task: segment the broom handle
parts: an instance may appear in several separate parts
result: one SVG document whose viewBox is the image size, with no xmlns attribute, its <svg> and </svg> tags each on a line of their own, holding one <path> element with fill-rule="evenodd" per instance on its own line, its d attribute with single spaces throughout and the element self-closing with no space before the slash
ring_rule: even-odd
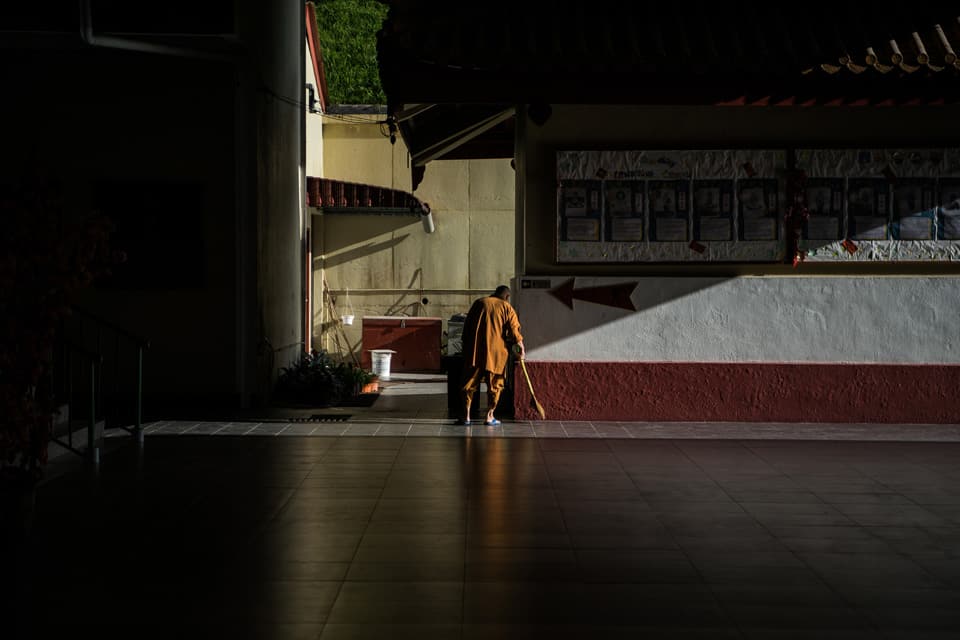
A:
<svg viewBox="0 0 960 640">
<path fill-rule="evenodd" d="M 521 359 L 521 364 L 531 397 L 533 404 L 541 418 L 545 418 L 545 413 L 543 408 L 537 400 L 525 365 L 525 361 Z"/>
<path fill-rule="evenodd" d="M 525 362 L 522 358 L 520 361 L 528 387 L 532 398 L 536 401 L 535 395 L 532 386 L 527 370 L 525 366 Z"/>
</svg>

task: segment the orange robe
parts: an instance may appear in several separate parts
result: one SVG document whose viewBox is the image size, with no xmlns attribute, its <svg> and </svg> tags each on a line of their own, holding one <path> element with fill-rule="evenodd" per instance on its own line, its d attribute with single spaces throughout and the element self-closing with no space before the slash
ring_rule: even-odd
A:
<svg viewBox="0 0 960 640">
<path fill-rule="evenodd" d="M 492 295 L 475 301 L 468 314 L 463 328 L 463 351 L 465 368 L 474 367 L 480 370 L 502 375 L 505 371 L 508 358 L 508 351 L 505 336 L 509 334 L 512 342 L 522 342 L 519 320 L 512 306 L 506 301 Z"/>
</svg>

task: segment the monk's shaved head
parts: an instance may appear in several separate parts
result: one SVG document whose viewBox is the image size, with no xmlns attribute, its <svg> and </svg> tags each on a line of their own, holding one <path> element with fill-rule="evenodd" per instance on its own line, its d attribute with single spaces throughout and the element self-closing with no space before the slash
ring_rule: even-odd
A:
<svg viewBox="0 0 960 640">
<path fill-rule="evenodd" d="M 493 296 L 501 299 L 507 299 L 510 293 L 510 288 L 505 285 L 499 285 L 496 289 Z"/>
</svg>

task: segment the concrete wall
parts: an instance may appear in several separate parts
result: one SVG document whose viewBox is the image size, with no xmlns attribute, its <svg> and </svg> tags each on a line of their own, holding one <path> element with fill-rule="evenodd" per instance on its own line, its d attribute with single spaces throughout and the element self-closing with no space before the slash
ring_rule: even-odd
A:
<svg viewBox="0 0 960 640">
<path fill-rule="evenodd" d="M 196 185 L 200 200 L 182 204 L 196 216 L 185 219 L 175 207 L 158 213 L 156 224 L 167 235 L 188 234 L 191 242 L 199 237 L 203 255 L 190 255 L 190 264 L 198 266 L 188 282 L 165 280 L 162 275 L 150 287 L 135 283 L 126 287 L 103 286 L 84 292 L 80 305 L 133 332 L 151 338 L 153 347 L 145 356 L 145 392 L 155 398 L 201 393 L 217 397 L 235 397 L 234 244 L 235 211 L 233 94 L 234 76 L 232 66 L 182 58 L 88 49 L 63 51 L 39 49 L 26 53 L 11 54 L 2 69 L 7 88 L 17 99 L 4 102 L 0 114 L 6 124 L 0 168 L 6 180 L 22 175 L 41 175 L 61 182 L 66 212 L 80 216 L 98 207 L 96 184 L 146 184 L 162 190 L 166 184 Z M 160 256 L 161 265 L 152 265 L 162 274 L 164 260 L 172 267 L 184 259 L 177 245 L 147 234 L 136 240 Z M 130 197 L 124 217 L 136 217 L 157 195 L 148 187 Z M 113 248 L 130 250 L 114 237 Z"/>
<path fill-rule="evenodd" d="M 522 317 L 528 319 L 524 335 L 530 360 L 564 361 L 761 362 L 924 363 L 960 364 L 960 318 L 955 308 L 960 290 L 956 277 L 835 277 L 651 278 L 575 278 L 575 289 L 622 282 L 637 283 L 631 298 L 638 311 L 630 311 L 574 299 L 572 310 L 545 290 L 520 291 L 517 307 Z M 551 285 L 558 286 L 569 278 L 551 278 Z"/>
<path fill-rule="evenodd" d="M 301 325 L 303 112 L 277 96 L 299 100 L 303 92 L 303 4 L 292 0 L 267 5 L 250 1 L 236 3 L 237 31 L 245 55 L 215 60 L 81 45 L 77 39 L 40 38 L 0 62 L 6 87 L 17 99 L 2 102 L 0 115 L 7 124 L 0 166 L 5 179 L 37 174 L 61 181 L 68 212 L 82 215 L 98 206 L 97 185 L 145 185 L 130 196 L 122 217 L 135 221 L 150 214 L 161 233 L 142 232 L 135 238 L 151 257 L 152 282 L 134 281 L 120 287 L 106 283 L 83 294 L 80 305 L 153 342 L 144 359 L 145 412 L 153 417 L 182 404 L 208 408 L 266 398 L 270 380 L 285 354 L 272 354 L 262 347 L 266 340 L 277 347 L 302 341 Z M 190 200 L 179 207 L 176 199 L 159 211 L 151 204 L 177 185 L 189 185 Z M 188 264 L 188 276 L 164 277 L 181 270 Z"/>
<path fill-rule="evenodd" d="M 256 183 L 257 333 L 257 356 L 256 395 L 261 399 L 268 394 L 279 368 L 288 365 L 303 350 L 303 241 L 306 225 L 304 192 L 306 151 L 304 107 L 283 98 L 303 95 L 305 43 L 303 5 L 295 0 L 266 4 L 252 3 L 249 41 L 254 54 L 250 80 L 254 83 L 243 88 L 253 96 L 253 109 L 256 171 L 253 177 Z"/>
<path fill-rule="evenodd" d="M 351 311 L 357 318 L 354 325 L 345 327 L 347 348 L 360 351 L 361 316 L 401 315 L 448 318 L 453 314 L 466 312 L 473 300 L 512 278 L 514 258 L 514 174 L 508 160 L 435 161 L 428 165 L 424 179 L 414 195 L 431 206 L 437 231 L 427 235 L 418 216 L 341 215 L 329 214 L 314 217 L 314 272 L 322 270 L 337 305 L 338 315 Z M 407 151 L 400 137 L 393 146 L 375 122 L 365 124 L 349 123 L 327 116 L 324 125 L 324 168 L 326 177 L 410 191 L 411 182 Z M 336 351 L 333 321 L 325 304 L 322 277 L 314 278 L 314 345 Z"/>
<path fill-rule="evenodd" d="M 957 146 L 959 133 L 952 123 L 958 112 L 955 108 L 711 108 L 558 106 L 542 128 L 521 119 L 518 176 L 518 274 L 549 277 L 551 288 L 575 277 L 575 289 L 636 281 L 633 312 L 574 299 L 572 310 L 543 290 L 518 290 L 515 302 L 523 324 L 531 370 L 544 386 L 542 401 L 553 419 L 710 420 L 912 421 L 956 421 L 960 405 L 950 390 L 960 374 L 960 323 L 953 308 L 960 297 L 960 272 L 954 264 L 812 265 L 649 265 L 557 265 L 553 253 L 556 234 L 556 151 L 561 149 L 846 146 Z M 527 404 L 522 388 L 515 401 L 519 416 L 524 417 Z"/>
<path fill-rule="evenodd" d="M 756 148 L 874 146 L 960 146 L 960 132 L 954 124 L 958 113 L 957 107 L 840 108 L 832 107 L 669 107 L 554 105 L 552 117 L 541 127 L 521 117 L 518 122 L 522 142 L 517 164 L 523 183 L 518 204 L 522 227 L 519 233 L 525 237 L 518 260 L 518 273 L 558 273 L 608 275 L 615 273 L 630 274 L 643 270 L 656 273 L 703 273 L 707 271 L 730 273 L 793 273 L 789 266 L 744 267 L 689 265 L 654 266 L 648 265 L 559 265 L 555 263 L 556 217 L 556 178 L 555 151 L 566 149 L 613 149 Z"/>
</svg>

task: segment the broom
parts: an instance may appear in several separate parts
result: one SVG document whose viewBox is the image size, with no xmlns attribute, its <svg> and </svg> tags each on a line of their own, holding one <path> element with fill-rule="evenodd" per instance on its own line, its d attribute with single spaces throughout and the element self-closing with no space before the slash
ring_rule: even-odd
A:
<svg viewBox="0 0 960 640">
<path fill-rule="evenodd" d="M 520 359 L 520 363 L 531 395 L 531 406 L 535 409 L 542 419 L 545 419 L 545 412 L 543 407 L 536 399 L 529 375 L 523 359 Z"/>
</svg>

